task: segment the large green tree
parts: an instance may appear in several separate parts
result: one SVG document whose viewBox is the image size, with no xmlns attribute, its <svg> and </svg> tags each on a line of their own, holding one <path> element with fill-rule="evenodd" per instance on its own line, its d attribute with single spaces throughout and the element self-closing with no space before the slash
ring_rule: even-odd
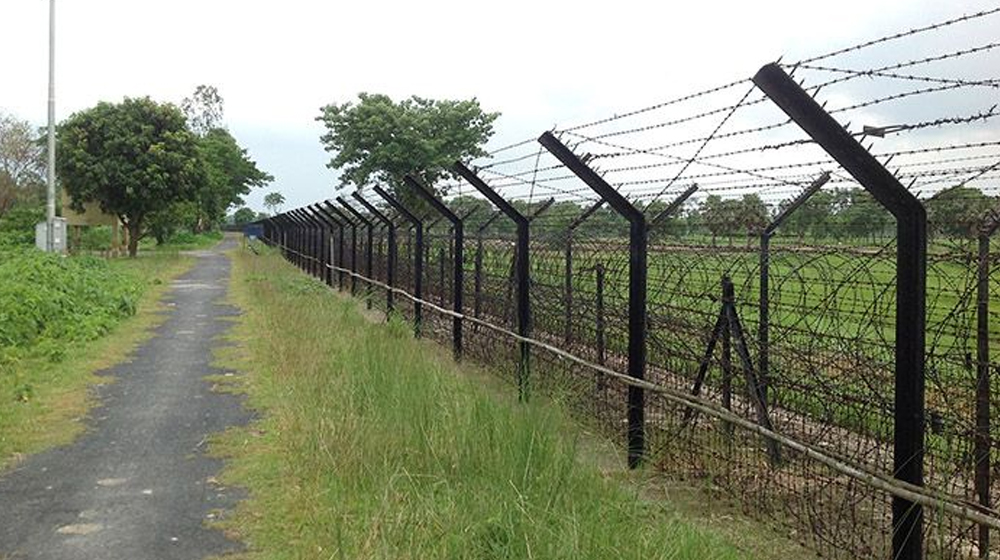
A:
<svg viewBox="0 0 1000 560">
<path fill-rule="evenodd" d="M 937 193 L 925 202 L 929 220 L 935 231 L 948 235 L 967 238 L 978 236 L 980 230 L 988 213 L 997 208 L 998 204 L 997 198 L 987 196 L 979 189 L 959 185 Z"/>
<path fill-rule="evenodd" d="M 403 177 L 410 173 L 430 186 L 446 175 L 456 160 L 466 160 L 486 155 L 482 147 L 493 133 L 493 124 L 499 113 L 484 112 L 477 100 L 431 100 L 415 96 L 397 103 L 386 95 L 361 93 L 358 102 L 326 105 L 318 118 L 328 130 L 320 139 L 326 150 L 334 154 L 328 166 L 341 172 L 341 185 L 361 187 L 371 183 L 382 183 L 404 200 L 413 201 L 413 194 L 403 187 Z"/>
<path fill-rule="evenodd" d="M 198 232 L 221 222 L 230 207 L 244 204 L 243 197 L 253 189 L 264 186 L 274 180 L 272 176 L 260 170 L 244 148 L 240 147 L 235 138 L 226 129 L 216 128 L 209 131 L 198 140 L 199 155 L 205 168 L 205 180 L 198 190 L 196 199 L 198 212 L 198 221 L 193 228 Z"/>
<path fill-rule="evenodd" d="M 206 175 L 199 152 L 198 139 L 189 129 L 181 111 L 175 105 L 158 103 L 147 98 L 127 98 L 120 103 L 103 102 L 90 109 L 73 114 L 59 126 L 57 156 L 58 173 L 75 209 L 82 210 L 85 202 L 97 202 L 103 211 L 118 216 L 129 230 L 129 255 L 136 256 L 139 240 L 148 233 L 147 220 L 150 215 L 176 203 L 195 200 Z"/>
<path fill-rule="evenodd" d="M 233 223 L 237 225 L 242 225 L 253 222 L 257 219 L 257 213 L 248 207 L 241 207 L 235 211 L 232 217 L 233 219 Z"/>
</svg>

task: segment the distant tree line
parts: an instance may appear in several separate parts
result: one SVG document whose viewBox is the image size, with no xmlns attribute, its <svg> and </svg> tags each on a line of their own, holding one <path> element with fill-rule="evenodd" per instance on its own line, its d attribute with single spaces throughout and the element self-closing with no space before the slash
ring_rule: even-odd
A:
<svg viewBox="0 0 1000 560">
<path fill-rule="evenodd" d="M 788 238 L 831 241 L 854 240 L 871 243 L 894 235 L 894 219 L 863 188 L 824 190 L 816 192 L 783 223 L 776 235 Z M 722 240 L 731 245 L 738 239 L 749 241 L 759 236 L 774 217 L 792 203 L 792 198 L 770 207 L 756 194 L 746 194 L 741 197 L 723 198 L 717 194 L 710 194 L 699 202 L 687 204 L 685 209 L 661 222 L 652 233 L 652 239 L 688 236 L 704 236 L 707 242 L 716 245 Z M 974 238 L 988 213 L 1000 209 L 1000 198 L 987 196 L 977 189 L 959 186 L 944 190 L 925 201 L 932 233 L 936 236 Z M 576 229 L 580 237 L 614 237 L 628 235 L 628 224 L 605 205 L 595 212 Z M 496 211 L 492 204 L 479 197 L 464 195 L 450 199 L 450 204 L 460 215 L 475 209 L 466 226 L 467 231 L 474 231 Z M 586 209 L 585 205 L 564 201 L 552 204 L 544 213 L 544 228 L 563 232 Z M 512 221 L 500 217 L 491 226 L 491 231 L 512 235 L 516 232 Z M 649 220 L 667 208 L 667 202 L 656 201 L 643 208 Z M 537 200 L 530 204 L 518 199 L 513 205 L 528 215 L 545 201 Z"/>
</svg>

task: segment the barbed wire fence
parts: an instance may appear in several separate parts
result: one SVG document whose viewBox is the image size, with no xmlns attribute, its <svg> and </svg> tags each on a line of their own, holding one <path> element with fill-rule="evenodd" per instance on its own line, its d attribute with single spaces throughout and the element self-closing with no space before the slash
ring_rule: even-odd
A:
<svg viewBox="0 0 1000 560">
<path fill-rule="evenodd" d="M 826 557 L 967 558 L 999 555 L 996 469 L 998 372 L 1000 268 L 990 240 L 1000 223 L 1000 132 L 996 127 L 1000 79 L 982 71 L 1000 68 L 1000 42 L 973 42 L 997 24 L 1000 8 L 967 15 L 802 60 L 765 65 L 755 76 L 502 146 L 480 160 L 455 164 L 454 177 L 437 186 L 409 181 L 393 190 L 376 188 L 284 213 L 265 222 L 265 239 L 310 273 L 414 324 L 415 333 L 452 345 L 457 358 L 485 363 L 517 387 L 522 400 L 543 393 L 625 446 L 631 466 L 652 465 L 671 477 L 703 481 L 750 512 L 773 520 Z M 943 48 L 935 38 L 945 33 L 971 43 Z"/>
</svg>

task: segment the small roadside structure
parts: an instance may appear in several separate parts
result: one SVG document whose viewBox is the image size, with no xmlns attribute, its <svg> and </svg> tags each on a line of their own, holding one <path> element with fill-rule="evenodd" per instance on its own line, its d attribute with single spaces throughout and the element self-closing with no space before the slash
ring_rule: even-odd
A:
<svg viewBox="0 0 1000 560">
<path fill-rule="evenodd" d="M 67 234 L 68 250 L 73 253 L 84 249 L 83 236 L 87 230 L 105 227 L 110 230 L 110 238 L 105 246 L 96 248 L 109 258 L 124 255 L 127 245 L 127 230 L 117 216 L 103 212 L 97 202 L 84 203 L 84 212 L 74 211 L 71 205 L 71 197 L 63 190 L 61 200 L 63 217 L 68 230 Z M 90 238 L 100 238 L 100 236 L 93 236 Z"/>
</svg>

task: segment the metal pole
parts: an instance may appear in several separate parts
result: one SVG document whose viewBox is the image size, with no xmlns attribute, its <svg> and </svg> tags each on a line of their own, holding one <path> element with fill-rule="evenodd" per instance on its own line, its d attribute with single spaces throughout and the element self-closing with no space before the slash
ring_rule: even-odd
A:
<svg viewBox="0 0 1000 560">
<path fill-rule="evenodd" d="M 366 226 L 367 232 L 366 245 L 365 252 L 367 261 L 365 274 L 368 278 L 372 279 L 372 247 L 374 236 L 374 223 L 369 219 L 359 212 L 342 197 L 337 196 L 337 201 L 357 219 Z M 366 307 L 371 310 L 372 303 L 371 299 L 372 293 L 372 286 L 371 282 L 366 282 Z"/>
<path fill-rule="evenodd" d="M 532 331 L 530 300 L 530 264 L 529 257 L 530 237 L 530 220 L 517 210 L 471 170 L 457 161 L 453 169 L 482 194 L 502 212 L 515 222 L 517 229 L 514 282 L 517 287 L 517 322 L 518 334 L 525 338 L 530 338 Z M 522 401 L 528 398 L 530 366 L 530 345 L 522 340 L 519 344 L 520 358 L 517 373 L 519 397 Z M 477 278 L 481 271 L 481 251 L 477 251 Z M 481 241 L 483 228 L 482 226 L 479 230 Z"/>
<path fill-rule="evenodd" d="M 994 219 L 981 231 L 978 242 L 977 323 L 977 360 L 976 427 L 974 457 L 975 471 L 975 489 L 979 504 L 985 508 L 990 509 L 991 465 L 991 448 L 992 444 L 990 411 L 992 398 L 990 380 L 989 304 L 989 282 L 991 267 L 989 252 L 990 248 L 990 238 L 1000 223 Z M 984 559 L 990 556 L 990 534 L 988 526 L 980 524 L 978 534 L 979 557 Z"/>
<path fill-rule="evenodd" d="M 893 475 L 898 479 L 921 487 L 924 482 L 926 288 L 927 221 L 924 206 L 841 125 L 776 64 L 767 64 L 759 70 L 752 80 L 761 90 L 886 208 L 893 214 L 897 222 L 897 269 L 895 333 L 894 461 Z M 923 509 L 920 504 L 900 497 L 893 497 L 892 540 L 894 560 L 923 560 Z"/>
<path fill-rule="evenodd" d="M 463 312 L 464 242 L 464 232 L 463 223 L 460 218 L 439 200 L 427 187 L 407 174 L 404 178 L 404 183 L 439 212 L 443 216 L 452 223 L 454 230 L 454 238 L 455 250 L 454 254 L 453 309 L 458 316 L 453 317 L 453 337 L 454 353 L 456 360 L 460 360 L 462 356 L 462 321 L 460 317 Z"/>
<path fill-rule="evenodd" d="M 380 187 L 376 186 L 372 189 L 415 227 L 414 275 L 414 324 L 414 333 L 417 338 L 421 336 L 423 281 L 422 277 L 423 273 L 423 222 L 412 213 L 401 203 Z"/>
<path fill-rule="evenodd" d="M 336 216 L 341 223 L 351 228 L 352 232 L 352 245 L 356 236 L 356 225 L 353 220 L 329 201 L 324 202 L 326 210 Z M 340 234 L 338 242 L 339 247 L 340 259 L 339 265 L 341 269 L 346 269 L 345 243 L 344 240 L 346 227 L 340 227 Z M 344 291 L 346 274 L 343 270 L 341 270 L 339 280 L 339 288 Z M 352 275 L 352 295 L 354 292 L 354 278 Z M 353 260 L 351 270 L 355 272 Z M 352 250 L 352 255 L 356 254 Z"/>
<path fill-rule="evenodd" d="M 574 232 L 583 222 L 597 211 L 606 202 L 602 199 L 589 207 L 568 226 L 565 241 L 564 286 L 564 339 L 566 344 L 570 344 L 572 340 L 572 326 L 574 302 L 574 298 L 572 278 L 573 274 L 573 246 Z"/>
<path fill-rule="evenodd" d="M 538 141 L 564 165 L 605 200 L 618 213 L 630 222 L 629 291 L 629 305 L 628 376 L 641 380 L 645 378 L 647 321 L 646 313 L 648 228 L 645 216 L 551 133 L 546 131 Z M 645 394 L 642 388 L 630 385 L 628 389 L 628 463 L 630 468 L 639 467 L 645 453 Z"/>
<path fill-rule="evenodd" d="M 766 226 L 760 236 L 759 275 L 759 297 L 758 308 L 759 312 L 758 333 L 758 358 L 760 393 L 761 400 L 766 407 L 769 400 L 768 394 L 771 383 L 769 354 L 770 350 L 769 334 L 770 330 L 769 312 L 770 308 L 769 287 L 770 241 L 777 228 L 795 211 L 799 208 L 829 180 L 830 172 L 825 172 L 815 180 Z"/>
<path fill-rule="evenodd" d="M 597 363 L 602 366 L 606 365 L 605 306 L 604 298 L 605 268 L 603 263 L 599 262 L 595 266 L 595 280 L 596 284 L 595 303 L 595 320 L 597 355 Z M 597 386 L 602 395 L 606 388 L 605 376 L 598 373 Z"/>
<path fill-rule="evenodd" d="M 55 0 L 50 0 L 49 29 L 49 73 L 48 96 L 47 169 L 47 202 L 46 206 L 47 216 L 46 251 L 51 252 L 55 251 L 56 186 L 55 152 L 56 148 L 55 127 L 55 29 L 56 22 L 55 9 Z"/>
<path fill-rule="evenodd" d="M 394 223 L 384 214 L 360 195 L 357 191 L 351 195 L 376 218 L 382 222 L 387 228 L 388 246 L 387 265 L 387 283 L 391 289 L 387 289 L 386 298 L 387 311 L 390 315 L 394 309 L 394 293 L 391 288 L 395 287 L 395 273 L 397 256 L 396 237 L 396 228 Z"/>
</svg>

